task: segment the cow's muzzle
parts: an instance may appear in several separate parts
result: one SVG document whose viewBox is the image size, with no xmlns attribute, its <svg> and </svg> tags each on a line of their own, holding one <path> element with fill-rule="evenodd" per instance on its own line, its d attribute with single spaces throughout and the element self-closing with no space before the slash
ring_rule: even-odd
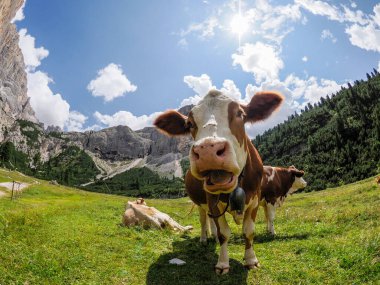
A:
<svg viewBox="0 0 380 285">
<path fill-rule="evenodd" d="M 233 191 L 236 188 L 238 180 L 238 176 L 230 172 L 223 170 L 212 170 L 204 172 L 203 173 L 204 180 L 203 187 L 207 192 L 208 192 L 212 194 L 229 193 Z"/>
</svg>

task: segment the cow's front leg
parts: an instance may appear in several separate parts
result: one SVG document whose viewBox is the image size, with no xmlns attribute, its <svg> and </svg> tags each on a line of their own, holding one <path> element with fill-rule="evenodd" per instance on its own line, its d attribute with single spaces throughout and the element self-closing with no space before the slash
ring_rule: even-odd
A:
<svg viewBox="0 0 380 285">
<path fill-rule="evenodd" d="M 275 235 L 274 223 L 275 213 L 275 206 L 273 204 L 269 203 L 267 205 L 267 230 L 270 234 Z"/>
<path fill-rule="evenodd" d="M 255 203 L 249 207 L 246 211 L 244 216 L 243 227 L 243 231 L 245 242 L 245 253 L 244 257 L 245 265 L 246 268 L 251 269 L 258 268 L 260 265 L 253 248 L 253 240 L 255 229 L 255 221 L 258 209 L 258 205 L 259 204 Z"/>
<path fill-rule="evenodd" d="M 211 232 L 211 237 L 215 239 L 216 242 L 218 242 L 218 237 L 216 223 L 215 225 L 214 219 L 207 217 L 209 221 Z"/>
<path fill-rule="evenodd" d="M 204 209 L 200 206 L 198 206 L 199 216 L 200 223 L 201 225 L 201 229 L 200 242 L 205 244 L 206 242 L 207 244 L 208 231 L 209 227 L 209 223 L 206 210 Z"/>
<path fill-rule="evenodd" d="M 224 214 L 222 216 L 214 220 L 217 230 L 217 234 L 220 245 L 220 252 L 219 256 L 218 261 L 215 267 L 215 272 L 220 275 L 221 275 L 225 274 L 229 272 L 229 262 L 228 249 L 227 247 L 229 238 L 231 234 L 231 231 L 228 225 Z"/>
</svg>

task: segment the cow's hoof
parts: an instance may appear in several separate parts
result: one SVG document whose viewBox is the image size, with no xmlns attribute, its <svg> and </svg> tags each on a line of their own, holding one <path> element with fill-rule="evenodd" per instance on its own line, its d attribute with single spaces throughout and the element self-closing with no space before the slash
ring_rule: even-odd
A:
<svg viewBox="0 0 380 285">
<path fill-rule="evenodd" d="M 215 266 L 215 271 L 217 275 L 223 275 L 228 273 L 229 271 L 229 266 L 226 267 L 218 266 L 219 265 Z"/>
<path fill-rule="evenodd" d="M 260 267 L 260 263 L 259 262 L 256 258 L 251 260 L 245 262 L 245 263 L 244 267 L 248 269 L 248 270 L 252 269 L 256 269 Z"/>
<path fill-rule="evenodd" d="M 207 237 L 200 237 L 200 240 L 199 240 L 202 245 L 206 245 L 207 243 Z"/>
</svg>

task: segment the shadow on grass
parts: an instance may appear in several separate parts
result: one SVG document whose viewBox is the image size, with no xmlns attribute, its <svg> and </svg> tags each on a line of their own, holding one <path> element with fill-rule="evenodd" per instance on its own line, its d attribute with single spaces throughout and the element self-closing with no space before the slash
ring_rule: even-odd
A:
<svg viewBox="0 0 380 285">
<path fill-rule="evenodd" d="M 229 284 L 234 285 L 247 284 L 247 276 L 248 272 L 244 267 L 242 263 L 230 258 L 230 271 L 227 275 L 219 276 L 213 271 L 218 258 L 216 251 L 216 243 L 209 240 L 208 245 L 201 245 L 198 238 L 193 238 L 175 242 L 173 244 L 173 252 L 165 254 L 159 257 L 157 261 L 150 266 L 146 280 L 146 284 L 151 285 L 167 285 L 171 284 L 180 285 L 188 285 L 195 284 L 199 285 L 214 284 Z M 178 258 L 185 261 L 187 263 L 180 266 L 169 264 L 169 259 Z"/>
<path fill-rule="evenodd" d="M 309 234 L 308 233 L 298 234 L 289 234 L 291 235 L 285 234 L 276 234 L 275 236 L 265 233 L 267 234 L 261 234 L 255 235 L 254 239 L 254 243 L 265 243 L 274 241 L 278 241 L 297 240 L 304 240 L 309 238 Z"/>
</svg>

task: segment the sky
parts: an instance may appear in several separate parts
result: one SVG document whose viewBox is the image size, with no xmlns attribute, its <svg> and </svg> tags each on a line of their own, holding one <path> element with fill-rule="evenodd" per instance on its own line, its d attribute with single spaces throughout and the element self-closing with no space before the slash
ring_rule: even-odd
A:
<svg viewBox="0 0 380 285">
<path fill-rule="evenodd" d="M 13 20 L 17 27 L 20 37 L 19 44 L 24 56 L 28 81 L 28 96 L 39 120 L 47 126 L 54 125 L 68 131 L 96 130 L 117 125 L 127 125 L 135 130 L 151 125 L 156 115 L 168 109 L 176 109 L 188 104 L 195 104 L 212 88 L 217 88 L 243 104 L 248 102 L 257 91 L 274 90 L 282 93 L 286 99 L 280 110 L 265 121 L 246 127 L 249 136 L 253 137 L 282 122 L 291 114 L 300 110 L 305 104 L 318 102 L 321 96 L 327 96 L 340 90 L 341 86 L 358 79 L 363 79 L 375 68 L 380 70 L 380 1 L 370 1 L 254 0 L 166 0 L 156 1 L 108 0 L 27 0 Z"/>
</svg>

